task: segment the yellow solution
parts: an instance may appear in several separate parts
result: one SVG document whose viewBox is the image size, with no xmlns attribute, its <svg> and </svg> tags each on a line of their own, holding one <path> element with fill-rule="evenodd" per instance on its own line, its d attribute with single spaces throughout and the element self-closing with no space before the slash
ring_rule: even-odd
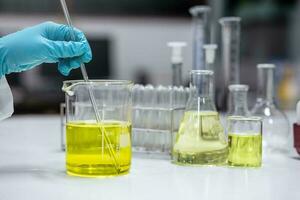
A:
<svg viewBox="0 0 300 200">
<path fill-rule="evenodd" d="M 66 153 L 66 163 L 67 173 L 71 175 L 84 176 L 113 176 L 128 173 L 131 165 L 131 124 L 127 122 L 115 121 L 107 121 L 99 123 L 91 121 L 78 121 L 66 123 L 66 142 L 67 146 Z M 104 130 L 112 145 L 111 145 L 117 161 L 119 165 L 119 174 L 117 172 L 107 144 L 104 139 L 103 134 L 102 130 Z"/>
<path fill-rule="evenodd" d="M 262 138 L 261 134 L 251 135 L 247 135 L 229 134 L 228 137 L 229 153 L 228 160 L 228 164 L 232 166 L 251 167 L 259 167 L 261 166 L 262 158 Z"/>
<path fill-rule="evenodd" d="M 228 153 L 228 148 L 223 128 L 220 121 L 218 113 L 214 111 L 204 111 L 200 112 L 194 111 L 189 111 L 185 113 L 179 129 L 173 149 L 173 162 L 177 164 L 184 165 L 220 165 L 225 164 L 227 159 Z"/>
</svg>

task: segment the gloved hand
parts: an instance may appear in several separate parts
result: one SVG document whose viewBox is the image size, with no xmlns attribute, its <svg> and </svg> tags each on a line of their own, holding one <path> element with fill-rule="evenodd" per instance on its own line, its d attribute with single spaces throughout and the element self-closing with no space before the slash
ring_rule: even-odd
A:
<svg viewBox="0 0 300 200">
<path fill-rule="evenodd" d="M 42 63 L 53 63 L 58 62 L 58 69 L 63 75 L 67 76 L 71 70 L 80 67 L 81 62 L 87 63 L 92 59 L 92 55 L 90 47 L 83 33 L 74 27 L 76 42 L 71 41 L 71 28 L 65 25 L 58 24 L 51 22 L 46 22 L 41 24 L 16 32 L 0 38 L 0 76 L 14 72 L 19 72 L 28 70 Z"/>
</svg>

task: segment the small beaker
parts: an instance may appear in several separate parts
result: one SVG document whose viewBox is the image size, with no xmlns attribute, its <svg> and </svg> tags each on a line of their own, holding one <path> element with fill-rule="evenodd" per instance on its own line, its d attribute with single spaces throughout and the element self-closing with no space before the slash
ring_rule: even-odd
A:
<svg viewBox="0 0 300 200">
<path fill-rule="evenodd" d="M 262 163 L 262 118 L 258 117 L 229 116 L 227 120 L 228 148 L 229 146 L 228 165 L 232 166 L 247 167 L 260 167 Z"/>
<path fill-rule="evenodd" d="M 91 80 L 88 82 L 81 80 L 75 80 L 73 81 L 64 81 L 63 90 L 66 94 L 66 117 L 67 121 L 66 128 L 66 169 L 68 174 L 79 176 L 114 176 L 128 173 L 131 165 L 131 132 L 132 88 L 133 84 L 129 81 L 105 80 Z M 94 97 L 96 102 L 96 109 L 101 120 L 100 121 L 96 118 L 94 110 L 91 103 L 91 92 Z"/>
</svg>

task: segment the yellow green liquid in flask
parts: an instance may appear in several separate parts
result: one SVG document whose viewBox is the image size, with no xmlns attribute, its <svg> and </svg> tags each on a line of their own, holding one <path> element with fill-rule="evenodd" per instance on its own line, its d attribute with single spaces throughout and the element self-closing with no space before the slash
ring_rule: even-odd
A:
<svg viewBox="0 0 300 200">
<path fill-rule="evenodd" d="M 228 153 L 228 148 L 227 143 L 225 139 L 224 131 L 220 121 L 218 113 L 214 111 L 187 111 L 185 113 L 179 129 L 173 149 L 173 162 L 177 164 L 184 165 L 221 165 L 225 164 L 227 159 Z"/>
<path fill-rule="evenodd" d="M 228 138 L 229 152 L 228 161 L 228 165 L 234 166 L 249 167 L 260 167 L 262 162 L 262 138 L 261 134 L 249 135 L 228 134 Z"/>
<path fill-rule="evenodd" d="M 131 165 L 131 124 L 127 122 L 113 121 L 105 121 L 97 124 L 95 121 L 77 121 L 67 123 L 66 130 L 67 139 L 66 162 L 67 173 L 71 175 L 84 176 L 114 176 L 128 173 Z M 119 166 L 119 172 L 116 171 L 115 164 L 109 150 L 109 148 L 103 137 L 102 130 L 104 130 L 111 143 L 115 156 Z"/>
</svg>

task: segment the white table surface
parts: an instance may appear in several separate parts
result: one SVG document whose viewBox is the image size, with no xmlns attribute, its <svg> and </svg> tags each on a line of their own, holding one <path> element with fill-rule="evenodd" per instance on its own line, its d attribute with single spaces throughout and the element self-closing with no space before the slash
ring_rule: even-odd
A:
<svg viewBox="0 0 300 200">
<path fill-rule="evenodd" d="M 95 178 L 86 178 L 72 177 L 65 174 L 64 152 L 59 151 L 60 131 L 59 116 L 17 116 L 0 123 L 0 200 L 14 199 L 21 200 L 75 200 L 79 199 L 88 200 L 133 200 L 137 199 L 142 200 L 168 199 L 173 200 L 182 199 L 186 200 L 193 199 L 205 199 L 240 200 L 251 199 L 255 200 L 300 199 L 300 187 L 296 185 L 300 183 L 300 158 L 295 155 L 289 157 L 275 156 L 265 161 L 261 169 L 249 169 L 218 167 L 184 167 L 173 165 L 169 161 L 140 158 L 133 158 L 131 171 L 129 175 L 107 179 Z"/>
</svg>

